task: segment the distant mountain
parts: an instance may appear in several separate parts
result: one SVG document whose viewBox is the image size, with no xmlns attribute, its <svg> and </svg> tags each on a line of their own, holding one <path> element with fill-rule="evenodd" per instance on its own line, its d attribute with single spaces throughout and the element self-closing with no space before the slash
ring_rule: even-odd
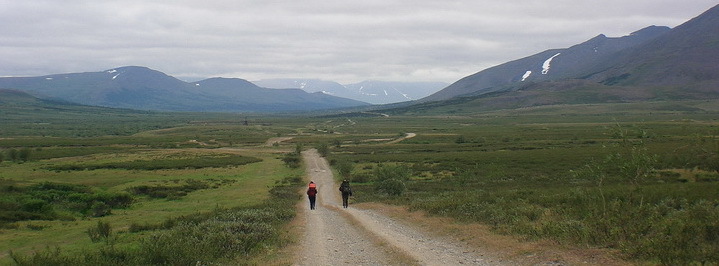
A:
<svg viewBox="0 0 719 266">
<path fill-rule="evenodd" d="M 421 100 L 421 102 L 443 100 L 463 95 L 476 95 L 500 91 L 515 89 L 528 83 L 571 78 L 586 75 L 587 71 L 608 60 L 617 56 L 618 52 L 646 43 L 670 31 L 668 27 L 651 26 L 633 33 L 627 36 L 616 38 L 610 38 L 601 34 L 583 43 L 564 49 L 552 49 L 524 58 L 499 65 L 479 72 L 459 80 L 446 88 Z"/>
<path fill-rule="evenodd" d="M 432 94 L 448 86 L 449 84 L 441 82 L 397 82 L 375 81 L 365 81 L 358 83 L 345 85 L 346 88 L 360 93 L 361 97 L 355 99 L 377 104 L 385 104 L 409 101 L 417 100 Z"/>
<path fill-rule="evenodd" d="M 493 67 L 464 78 L 430 96 L 406 105 L 390 106 L 381 110 L 373 109 L 376 113 L 391 114 L 453 115 L 502 110 L 527 110 L 547 106 L 544 110 L 562 110 L 566 108 L 586 108 L 601 112 L 613 112 L 613 108 L 629 102 L 637 110 L 652 111 L 704 112 L 715 110 L 712 105 L 719 101 L 719 4 L 695 18 L 673 29 L 652 26 L 619 38 L 610 38 L 600 35 L 586 42 L 564 49 L 555 49 Z"/>
<path fill-rule="evenodd" d="M 498 92 L 521 90 L 552 90 L 552 86 L 560 87 L 565 93 L 590 92 L 583 89 L 590 88 L 596 90 L 589 93 L 614 95 L 623 97 L 607 97 L 616 100 L 702 99 L 719 97 L 719 4 L 700 15 L 673 29 L 662 27 L 652 26 L 620 38 L 610 38 L 600 35 L 584 43 L 567 48 L 551 50 L 484 70 L 460 80 L 440 91 L 421 100 L 421 102 L 438 101 L 460 96 L 475 96 Z"/>
<path fill-rule="evenodd" d="M 319 92 L 340 97 L 352 99 L 352 98 L 346 96 L 353 96 L 355 95 L 341 84 L 336 82 L 317 79 L 286 78 L 285 78 L 280 78 L 276 79 L 268 79 L 253 81 L 251 82 L 258 86 L 266 88 L 279 89 L 300 89 L 312 93 Z"/>
<path fill-rule="evenodd" d="M 145 110 L 180 111 L 248 112 L 270 112 L 305 111 L 351 107 L 368 105 L 365 103 L 318 93 L 308 93 L 297 90 L 275 90 L 263 88 L 241 79 L 225 79 L 217 78 L 188 83 L 167 75 L 161 72 L 144 67 L 129 66 L 98 72 L 60 74 L 37 77 L 20 77 L 0 78 L 0 87 L 25 91 L 42 98 L 52 98 L 87 105 Z"/>
<path fill-rule="evenodd" d="M 266 79 L 252 82 L 262 87 L 280 89 L 295 88 L 304 90 L 308 92 L 320 92 L 331 95 L 376 104 L 385 104 L 409 101 L 420 99 L 440 90 L 449 84 L 438 82 L 396 82 L 374 81 L 364 81 L 359 83 L 343 85 L 337 82 L 314 79 Z"/>
</svg>

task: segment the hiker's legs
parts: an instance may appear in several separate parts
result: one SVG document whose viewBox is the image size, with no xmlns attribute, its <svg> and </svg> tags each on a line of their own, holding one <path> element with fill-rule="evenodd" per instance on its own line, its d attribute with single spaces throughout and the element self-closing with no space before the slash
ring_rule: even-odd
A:
<svg viewBox="0 0 719 266">
<path fill-rule="evenodd" d="M 312 210 L 316 209 L 315 208 L 316 197 L 309 196 L 311 197 L 309 197 L 310 205 L 310 209 Z"/>
<path fill-rule="evenodd" d="M 343 203 L 343 207 L 346 208 L 348 207 L 348 201 L 349 195 L 345 194 L 342 195 Z"/>
</svg>

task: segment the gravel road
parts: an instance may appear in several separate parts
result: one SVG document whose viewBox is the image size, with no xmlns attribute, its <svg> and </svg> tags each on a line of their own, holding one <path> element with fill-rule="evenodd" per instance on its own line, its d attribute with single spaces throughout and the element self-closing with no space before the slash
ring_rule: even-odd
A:
<svg viewBox="0 0 719 266">
<path fill-rule="evenodd" d="M 341 207 L 341 197 L 327 161 L 318 154 L 316 150 L 303 151 L 303 156 L 310 179 L 318 185 L 317 206 L 315 210 L 309 210 L 309 201 L 304 197 L 304 206 L 298 214 L 304 228 L 304 235 L 300 240 L 299 246 L 294 265 L 336 265 L 340 264 L 363 265 L 513 265 L 511 262 L 499 260 L 479 250 L 469 248 L 461 243 L 446 239 L 429 236 L 417 227 L 388 217 L 371 210 L 359 209 L 351 206 L 345 209 Z"/>
</svg>

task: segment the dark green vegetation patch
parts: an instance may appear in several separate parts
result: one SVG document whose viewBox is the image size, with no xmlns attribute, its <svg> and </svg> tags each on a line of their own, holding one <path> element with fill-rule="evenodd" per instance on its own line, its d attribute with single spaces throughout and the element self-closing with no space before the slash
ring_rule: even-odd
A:
<svg viewBox="0 0 719 266">
<path fill-rule="evenodd" d="M 259 158 L 230 154 L 207 154 L 203 155 L 197 155 L 185 158 L 181 155 L 168 158 L 149 160 L 138 160 L 123 162 L 114 162 L 98 163 L 92 162 L 73 164 L 56 165 L 46 167 L 47 170 L 61 171 L 79 171 L 86 170 L 109 169 L 142 170 L 179 169 L 197 169 L 213 167 L 226 167 L 243 165 L 263 161 Z"/>
<path fill-rule="evenodd" d="M 98 217 L 110 214 L 112 209 L 129 207 L 133 200 L 132 196 L 127 193 L 113 193 L 95 190 L 90 187 L 81 185 L 45 182 L 25 187 L 15 185 L 14 182 L 4 181 L 0 189 L 0 227 L 7 226 L 12 222 L 28 220 L 55 220 L 59 219 L 74 220 L 76 215 Z"/>
<path fill-rule="evenodd" d="M 234 180 L 218 180 L 214 179 L 202 180 L 186 179 L 188 180 L 181 180 L 165 181 L 161 184 L 136 186 L 128 188 L 127 191 L 133 194 L 147 196 L 153 198 L 157 198 L 178 199 L 186 195 L 191 192 L 198 190 L 212 188 L 217 188 L 222 185 L 237 182 Z"/>
<path fill-rule="evenodd" d="M 273 245 L 281 245 L 281 227 L 295 217 L 295 204 L 299 197 L 296 192 L 303 180 L 299 177 L 288 177 L 270 190 L 270 198 L 261 204 L 244 208 L 218 209 L 211 212 L 201 213 L 168 219 L 159 226 L 145 226 L 155 232 L 141 238 L 136 248 L 119 247 L 106 240 L 105 245 L 78 255 L 72 255 L 62 252 L 59 248 L 36 252 L 32 255 L 26 256 L 9 252 L 12 258 L 17 265 L 202 265 L 219 263 L 234 264 L 232 260 L 241 260 L 259 252 L 265 247 Z M 111 223 L 98 222 L 97 226 L 88 229 L 88 235 L 102 239 L 113 239 Z"/>
</svg>

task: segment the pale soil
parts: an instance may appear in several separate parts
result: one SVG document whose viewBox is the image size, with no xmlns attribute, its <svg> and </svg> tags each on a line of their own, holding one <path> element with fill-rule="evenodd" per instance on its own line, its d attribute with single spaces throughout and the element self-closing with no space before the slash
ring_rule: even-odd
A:
<svg viewBox="0 0 719 266">
<path fill-rule="evenodd" d="M 413 138 L 416 137 L 416 133 L 406 133 L 406 135 L 402 137 L 395 140 L 389 142 L 388 144 L 393 144 L 398 143 L 407 139 Z"/>
<path fill-rule="evenodd" d="M 363 265 L 573 265 L 581 264 L 592 265 L 622 265 L 629 264 L 617 258 L 614 253 L 604 250 L 592 250 L 564 247 L 548 242 L 521 241 L 513 237 L 497 235 L 484 226 L 475 224 L 461 224 L 447 218 L 429 217 L 420 212 L 410 212 L 402 207 L 374 203 L 353 205 L 350 199 L 350 207 L 346 209 L 342 208 L 338 189 L 326 160 L 320 157 L 315 150 L 303 152 L 309 178 L 318 184 L 317 208 L 309 211 L 309 204 L 306 198 L 298 205 L 299 210 L 297 218 L 292 224 L 291 232 L 300 233 L 296 245 L 289 248 L 293 255 L 293 265 L 336 265 L 340 264 Z"/>
<path fill-rule="evenodd" d="M 270 147 L 276 144 L 293 139 L 293 137 L 275 137 L 268 139 L 264 145 L 265 146 Z"/>
</svg>

